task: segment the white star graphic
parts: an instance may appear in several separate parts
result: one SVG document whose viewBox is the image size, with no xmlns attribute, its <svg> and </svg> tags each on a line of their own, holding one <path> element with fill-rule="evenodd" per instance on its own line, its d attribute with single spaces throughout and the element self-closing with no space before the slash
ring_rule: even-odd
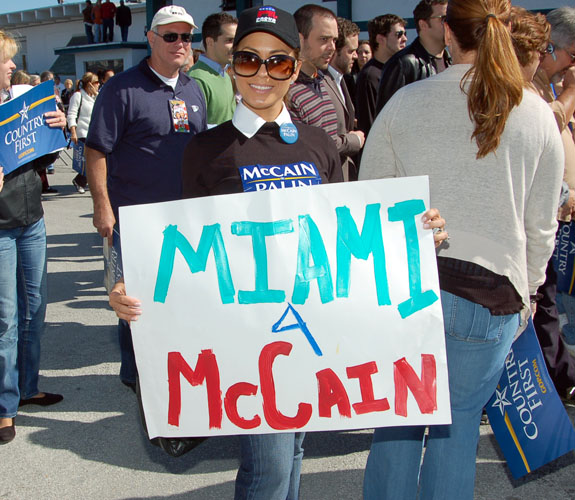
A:
<svg viewBox="0 0 575 500">
<path fill-rule="evenodd" d="M 571 242 L 571 248 L 569 252 L 569 254 L 574 254 L 575 252 L 575 243 Z"/>
<path fill-rule="evenodd" d="M 25 118 L 27 121 L 28 117 L 29 105 L 28 107 L 24 101 L 23 106 L 23 107 L 21 111 L 19 111 L 19 113 L 21 116 L 21 122 L 23 122 Z"/>
<path fill-rule="evenodd" d="M 507 387 L 502 391 L 498 391 L 500 390 L 496 389 L 496 398 L 492 406 L 493 407 L 499 407 L 502 416 L 503 416 L 505 412 L 504 408 L 509 405 L 510 406 L 511 406 L 511 402 L 510 402 L 506 399 L 506 395 Z"/>
</svg>

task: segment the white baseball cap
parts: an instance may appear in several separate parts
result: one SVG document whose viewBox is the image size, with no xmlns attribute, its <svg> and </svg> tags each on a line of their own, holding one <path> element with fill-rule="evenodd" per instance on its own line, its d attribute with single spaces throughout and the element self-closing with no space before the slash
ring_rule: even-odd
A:
<svg viewBox="0 0 575 500">
<path fill-rule="evenodd" d="M 191 15 L 189 15 L 183 7 L 172 5 L 163 7 L 157 11 L 153 18 L 150 29 L 154 30 L 155 27 L 172 23 L 181 22 L 187 23 L 193 28 L 197 28 Z"/>
</svg>

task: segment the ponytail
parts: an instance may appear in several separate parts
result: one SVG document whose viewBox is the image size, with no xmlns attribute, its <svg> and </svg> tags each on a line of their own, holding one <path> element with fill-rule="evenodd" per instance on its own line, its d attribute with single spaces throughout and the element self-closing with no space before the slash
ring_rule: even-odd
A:
<svg viewBox="0 0 575 500">
<path fill-rule="evenodd" d="M 475 126 L 472 136 L 478 147 L 477 159 L 482 158 L 496 151 L 507 120 L 513 108 L 521 102 L 523 93 L 524 79 L 513 46 L 507 22 L 509 18 L 511 5 L 508 0 L 451 0 L 448 6 L 446 21 L 454 35 L 462 52 L 475 51 L 476 57 L 474 65 L 461 82 L 462 90 L 466 87 L 469 115 Z"/>
</svg>

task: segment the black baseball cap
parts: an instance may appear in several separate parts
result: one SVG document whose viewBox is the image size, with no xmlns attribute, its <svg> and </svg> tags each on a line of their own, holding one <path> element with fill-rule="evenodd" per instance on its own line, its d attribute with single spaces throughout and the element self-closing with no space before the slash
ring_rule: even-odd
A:
<svg viewBox="0 0 575 500">
<path fill-rule="evenodd" d="M 254 32 L 265 32 L 275 36 L 292 48 L 299 49 L 300 45 L 299 35 L 296 23 L 293 15 L 281 9 L 267 5 L 269 6 L 254 7 L 243 11 L 240 15 L 238 20 L 238 24 L 234 40 L 234 47 L 247 35 Z"/>
</svg>

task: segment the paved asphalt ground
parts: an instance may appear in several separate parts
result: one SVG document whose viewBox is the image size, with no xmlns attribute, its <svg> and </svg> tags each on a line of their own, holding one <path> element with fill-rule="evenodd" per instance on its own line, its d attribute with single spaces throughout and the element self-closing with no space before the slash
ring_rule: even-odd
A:
<svg viewBox="0 0 575 500">
<path fill-rule="evenodd" d="M 102 242 L 92 226 L 92 206 L 89 194 L 79 195 L 70 182 L 74 176 L 68 156 L 56 163 L 56 174 L 49 177 L 50 182 L 60 193 L 45 196 L 44 203 L 48 233 L 48 269 L 49 303 L 43 347 L 41 390 L 61 393 L 66 397 L 62 403 L 47 409 L 28 406 L 16 417 L 17 435 L 13 442 L 0 448 L 0 500 L 126 499 L 231 499 L 239 452 L 238 441 L 235 437 L 209 439 L 184 457 L 175 460 L 147 442 L 141 431 L 135 396 L 118 380 L 119 356 L 116 342 L 115 317 L 109 308 L 102 284 Z M 305 500 L 360 499 L 363 473 L 370 441 L 370 431 L 311 433 L 306 437 L 301 489 L 301 498 Z M 475 498 L 483 500 L 560 500 L 575 499 L 575 455 L 571 453 L 519 481 L 513 481 L 488 425 L 482 426 L 478 453 Z M 575 407 L 567 409 L 573 421 Z"/>
</svg>

